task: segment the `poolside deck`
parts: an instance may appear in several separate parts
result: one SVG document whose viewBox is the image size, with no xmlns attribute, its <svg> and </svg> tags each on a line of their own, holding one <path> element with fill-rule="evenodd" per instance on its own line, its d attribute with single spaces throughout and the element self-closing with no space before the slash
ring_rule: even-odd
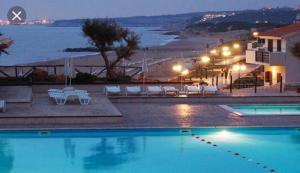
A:
<svg viewBox="0 0 300 173">
<path fill-rule="evenodd" d="M 76 124 L 84 124 L 121 123 L 123 120 L 122 114 L 118 110 L 106 97 L 98 93 L 91 93 L 92 101 L 90 105 L 82 106 L 78 103 L 69 103 L 64 106 L 60 106 L 56 105 L 53 101 L 49 100 L 48 95 L 44 93 L 36 93 L 28 92 L 30 87 L 17 87 L 19 88 L 8 89 L 6 93 L 7 94 L 3 94 L 7 100 L 7 112 L 0 114 L 0 125 L 9 127 L 10 126 L 39 126 L 55 124 L 61 125 Z M 16 94 L 12 94 L 13 91 L 17 91 Z"/>
<path fill-rule="evenodd" d="M 30 106 L 16 103 L 8 103 L 8 111 L 0 115 L 0 128 L 5 129 L 30 129 L 75 128 L 167 128 L 190 127 L 212 127 L 229 126 L 233 127 L 256 126 L 276 127 L 295 126 L 300 126 L 300 116 L 251 116 L 241 117 L 233 113 L 227 111 L 219 106 L 223 104 L 258 103 L 266 104 L 267 103 L 300 103 L 300 95 L 294 92 L 278 93 L 274 95 L 263 92 L 255 94 L 241 94 L 236 92 L 231 95 L 225 92 L 217 96 L 199 96 L 183 97 L 142 97 L 128 97 L 120 96 L 107 98 L 101 94 L 101 88 L 97 85 L 92 86 L 76 86 L 76 88 L 88 90 L 92 94 L 93 100 L 92 104 L 87 106 L 81 106 L 78 104 L 69 104 L 65 106 L 58 106 L 54 104 L 48 99 L 46 86 L 37 87 L 33 87 L 32 102 Z M 59 88 L 62 86 L 52 87 L 53 88 Z"/>
</svg>

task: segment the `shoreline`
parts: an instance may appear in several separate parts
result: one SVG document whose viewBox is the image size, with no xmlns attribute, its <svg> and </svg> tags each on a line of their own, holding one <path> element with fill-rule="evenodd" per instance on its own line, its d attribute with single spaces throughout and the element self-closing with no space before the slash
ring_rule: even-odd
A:
<svg viewBox="0 0 300 173">
<path fill-rule="evenodd" d="M 137 52 L 132 56 L 130 61 L 124 61 L 124 65 L 137 66 L 142 67 L 143 59 L 144 55 L 148 66 L 149 71 L 147 77 L 164 80 L 169 80 L 178 75 L 172 71 L 172 65 L 177 63 L 181 63 L 185 64 L 191 62 L 190 60 L 199 56 L 206 48 L 207 43 L 212 46 L 212 47 L 218 45 L 221 38 L 226 42 L 229 41 L 234 40 L 244 34 L 245 34 L 245 31 L 230 31 L 232 32 L 220 33 L 202 33 L 198 34 L 186 33 L 182 33 L 179 35 L 180 39 L 174 39 L 162 46 L 159 45 L 150 47 L 148 49 L 145 53 L 143 49 L 135 51 Z M 73 57 L 72 56 L 74 65 L 94 65 L 96 66 L 104 64 L 102 59 L 98 53 L 90 53 L 92 54 Z M 20 64 L 18 65 L 28 65 L 32 66 L 47 65 L 64 65 L 65 58 L 58 58 L 56 59 L 36 62 L 32 63 Z M 111 54 L 112 58 L 114 56 Z"/>
</svg>

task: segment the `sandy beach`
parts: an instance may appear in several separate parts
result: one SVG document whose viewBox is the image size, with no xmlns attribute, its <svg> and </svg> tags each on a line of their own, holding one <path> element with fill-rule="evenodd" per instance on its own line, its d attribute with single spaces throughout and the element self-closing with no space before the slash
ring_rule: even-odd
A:
<svg viewBox="0 0 300 173">
<path fill-rule="evenodd" d="M 205 51 L 208 43 L 212 48 L 220 43 L 220 39 L 222 39 L 226 42 L 233 40 L 235 40 L 243 35 L 247 34 L 247 31 L 231 31 L 233 32 L 219 33 L 202 33 L 198 34 L 184 33 L 181 34 L 178 39 L 163 46 L 159 46 L 151 47 L 146 51 L 142 50 L 137 50 L 135 54 L 132 57 L 130 61 L 125 61 L 123 65 L 139 66 L 140 67 L 142 66 L 143 58 L 144 56 L 148 64 L 149 72 L 149 78 L 165 80 L 170 79 L 177 75 L 172 70 L 172 65 L 179 62 L 184 64 L 187 63 L 193 58 L 199 57 L 199 55 Z M 94 55 L 82 56 L 74 59 L 74 65 L 103 65 L 103 61 L 99 54 Z M 27 64 L 26 65 L 64 65 L 64 59 L 58 59 L 56 60 L 46 61 Z M 109 55 L 113 57 L 113 54 Z"/>
</svg>

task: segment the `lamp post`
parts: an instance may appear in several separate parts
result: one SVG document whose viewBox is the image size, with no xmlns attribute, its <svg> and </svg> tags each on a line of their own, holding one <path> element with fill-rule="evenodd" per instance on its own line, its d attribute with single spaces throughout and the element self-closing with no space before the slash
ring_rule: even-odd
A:
<svg viewBox="0 0 300 173">
<path fill-rule="evenodd" d="M 225 62 L 226 68 L 224 77 L 225 77 L 226 82 L 227 82 L 228 72 L 228 66 L 227 68 L 228 64 L 228 61 L 227 63 L 228 57 L 230 57 L 232 53 L 231 52 L 230 50 L 225 47 L 225 49 L 223 46 L 223 50 L 222 54 L 224 58 L 225 56 Z"/>
<path fill-rule="evenodd" d="M 233 67 L 233 71 L 238 72 L 238 75 L 239 87 L 240 89 L 240 82 L 241 76 L 241 72 L 246 70 L 247 66 L 246 68 L 246 65 L 236 64 L 238 65 L 234 65 Z"/>
<path fill-rule="evenodd" d="M 201 57 L 201 62 L 205 65 L 206 73 L 206 80 L 208 78 L 208 74 L 207 65 L 211 60 L 209 56 L 206 55 Z"/>
<path fill-rule="evenodd" d="M 182 92 L 182 81 L 183 69 L 182 65 L 178 64 L 177 64 L 175 65 L 174 65 L 172 69 L 174 70 L 172 71 L 174 71 L 180 75 L 180 79 L 181 87 L 180 86 Z"/>
</svg>

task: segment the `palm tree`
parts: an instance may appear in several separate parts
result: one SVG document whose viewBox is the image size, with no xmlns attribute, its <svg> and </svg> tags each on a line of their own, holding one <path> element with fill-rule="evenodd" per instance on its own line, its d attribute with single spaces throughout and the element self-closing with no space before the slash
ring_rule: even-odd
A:
<svg viewBox="0 0 300 173">
<path fill-rule="evenodd" d="M 106 19 L 107 20 L 91 19 L 93 20 L 88 19 L 83 23 L 82 29 L 84 36 L 88 37 L 91 45 L 97 49 L 100 53 L 104 61 L 107 73 L 106 74 L 106 79 L 113 79 L 117 77 L 117 75 L 114 69 L 118 64 L 121 60 L 125 59 L 130 60 L 130 57 L 134 54 L 134 50 L 138 48 L 139 40 L 139 36 L 125 28 L 124 28 L 117 24 L 114 20 L 110 20 Z M 116 56 L 117 57 L 109 57 L 108 51 L 114 51 Z"/>
<path fill-rule="evenodd" d="M 292 51 L 293 55 L 299 58 L 300 60 L 300 42 L 296 43 L 295 43 L 294 47 L 292 47 Z"/>
</svg>

